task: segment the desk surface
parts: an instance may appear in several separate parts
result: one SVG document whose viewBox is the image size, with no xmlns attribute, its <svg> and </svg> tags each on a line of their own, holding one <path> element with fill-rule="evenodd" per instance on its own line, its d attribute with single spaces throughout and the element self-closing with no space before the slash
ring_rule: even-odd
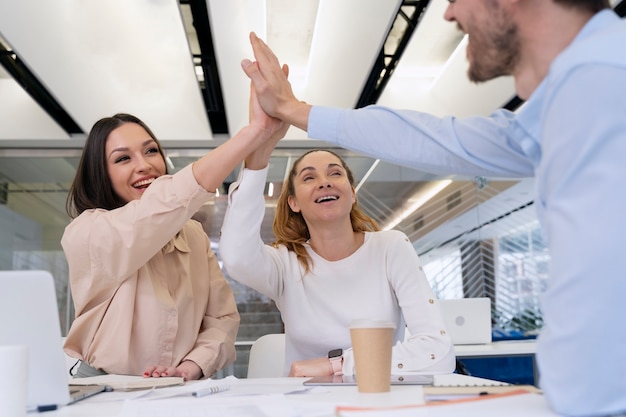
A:
<svg viewBox="0 0 626 417">
<path fill-rule="evenodd" d="M 137 416 L 163 417 L 180 415 L 181 410 L 185 410 L 185 416 L 211 417 L 224 415 L 260 417 L 271 416 L 334 417 L 336 405 L 383 407 L 405 405 L 423 404 L 423 391 L 421 386 L 392 386 L 390 393 L 370 394 L 358 393 L 356 386 L 304 387 L 302 384 L 306 378 L 274 378 L 240 379 L 230 377 L 225 379 L 231 386 L 231 390 L 200 398 L 193 397 L 189 394 L 166 399 L 144 400 L 136 397 L 149 391 L 137 392 L 117 392 L 103 393 L 96 396 L 42 415 L 40 417 L 75 417 L 82 416 L 105 417 L 120 416 L 124 417 Z M 464 375 L 435 375 L 435 386 L 455 385 L 460 386 L 500 384 L 498 382 Z M 537 412 L 537 407 L 547 413 L 540 415 L 553 416 L 542 396 L 533 394 L 533 412 Z M 156 390 L 153 395 L 163 395 L 173 388 L 164 388 Z M 445 415 L 459 415 L 457 410 Z M 185 386 L 192 387 L 196 380 Z"/>
</svg>

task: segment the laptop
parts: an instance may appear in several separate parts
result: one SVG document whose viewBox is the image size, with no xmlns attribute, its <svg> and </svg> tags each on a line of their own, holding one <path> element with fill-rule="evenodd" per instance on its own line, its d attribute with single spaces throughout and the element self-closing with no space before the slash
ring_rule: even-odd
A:
<svg viewBox="0 0 626 417">
<path fill-rule="evenodd" d="M 457 345 L 472 344 L 488 344 L 492 342 L 491 305 L 489 297 L 484 297 L 480 298 L 446 299 L 438 300 L 448 333 L 451 337 L 453 344 Z"/>
<path fill-rule="evenodd" d="M 69 386 L 69 374 L 66 368 L 65 355 L 63 351 L 54 281 L 50 272 L 30 270 L 26 271 L 0 271 L 0 345 L 26 345 L 29 349 L 27 400 L 27 409 L 40 411 L 55 409 L 60 406 L 67 405 L 105 390 L 106 386 Z"/>
<path fill-rule="evenodd" d="M 339 376 L 331 375 L 321 376 L 313 377 L 303 382 L 303 384 L 309 386 L 314 386 L 319 385 L 323 386 L 330 385 L 357 385 L 355 375 L 343 375 Z M 433 385 L 434 378 L 433 375 L 419 374 L 406 374 L 404 375 L 391 375 L 391 385 Z"/>
</svg>

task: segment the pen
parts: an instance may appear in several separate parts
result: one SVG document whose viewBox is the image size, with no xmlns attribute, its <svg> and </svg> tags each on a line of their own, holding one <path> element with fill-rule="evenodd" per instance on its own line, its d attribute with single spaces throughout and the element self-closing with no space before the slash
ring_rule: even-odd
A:
<svg viewBox="0 0 626 417">
<path fill-rule="evenodd" d="M 37 407 L 37 411 L 40 412 L 53 411 L 58 409 L 57 405 L 53 404 L 49 405 L 41 405 Z"/>
<path fill-rule="evenodd" d="M 224 384 L 220 385 L 216 385 L 196 390 L 191 394 L 196 397 L 201 397 L 212 394 L 217 393 L 231 389 L 229 388 L 231 387 L 227 384 Z"/>
</svg>

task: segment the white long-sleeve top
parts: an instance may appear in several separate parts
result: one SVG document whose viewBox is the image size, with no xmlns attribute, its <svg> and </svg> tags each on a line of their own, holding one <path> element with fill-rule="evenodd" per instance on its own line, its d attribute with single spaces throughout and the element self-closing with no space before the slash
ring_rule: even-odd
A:
<svg viewBox="0 0 626 417">
<path fill-rule="evenodd" d="M 273 299 L 281 313 L 285 327 L 286 345 L 285 376 L 294 361 L 323 357 L 332 349 L 344 348 L 343 374 L 354 373 L 349 327 L 352 320 L 364 318 L 393 321 L 396 325 L 392 362 L 392 373 L 420 372 L 427 373 L 449 373 L 455 370 L 455 357 L 451 339 L 446 333 L 443 318 L 415 251 L 406 235 L 397 231 L 366 232 L 363 246 L 347 258 L 337 261 L 328 261 L 306 247 L 313 261 L 310 273 L 305 273 L 294 252 L 290 252 L 283 246 L 276 248 L 264 244 L 260 236 L 260 227 L 265 213 L 263 192 L 268 168 L 261 170 L 243 169 L 238 181 L 230 187 L 228 208 L 222 227 L 220 251 L 226 271 L 234 279 Z M 404 342 L 405 323 L 411 336 Z"/>
</svg>

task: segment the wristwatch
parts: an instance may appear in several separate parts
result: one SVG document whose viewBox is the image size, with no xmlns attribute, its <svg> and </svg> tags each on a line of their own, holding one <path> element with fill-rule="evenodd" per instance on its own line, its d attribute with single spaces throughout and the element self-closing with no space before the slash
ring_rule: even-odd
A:
<svg viewBox="0 0 626 417">
<path fill-rule="evenodd" d="M 343 374 L 342 370 L 343 360 L 343 351 L 340 347 L 339 349 L 333 349 L 328 352 L 328 356 L 332 369 L 334 375 L 339 376 Z"/>
</svg>

